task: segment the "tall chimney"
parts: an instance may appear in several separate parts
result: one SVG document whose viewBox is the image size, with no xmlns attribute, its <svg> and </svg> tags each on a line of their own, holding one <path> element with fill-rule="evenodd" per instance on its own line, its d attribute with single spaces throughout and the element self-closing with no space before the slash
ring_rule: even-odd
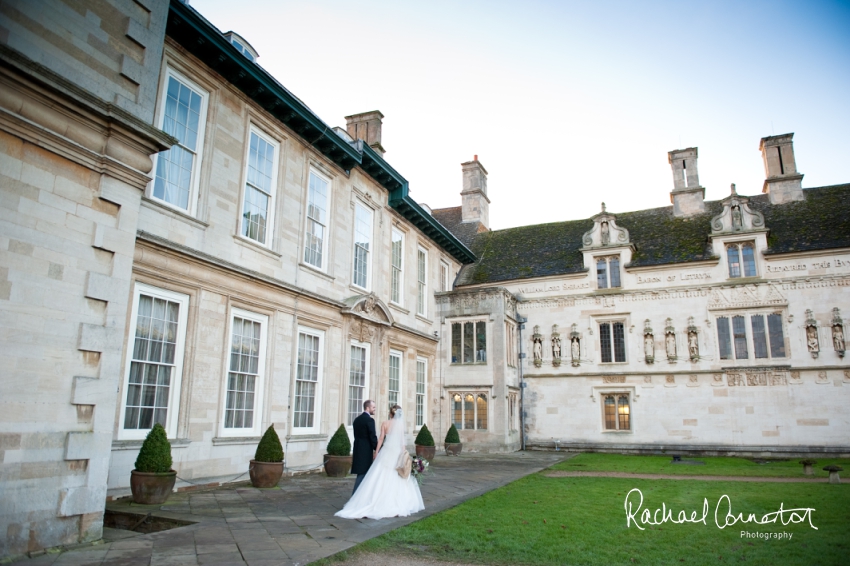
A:
<svg viewBox="0 0 850 566">
<path fill-rule="evenodd" d="M 461 193 L 462 199 L 462 222 L 479 222 L 479 231 L 489 230 L 489 205 L 490 201 L 487 195 L 487 172 L 476 155 L 472 161 L 462 163 L 463 189 Z"/>
<path fill-rule="evenodd" d="M 705 212 L 705 189 L 700 186 L 697 165 L 698 149 L 694 147 L 668 152 L 668 160 L 672 169 L 674 184 L 674 188 L 670 195 L 674 210 L 674 217 L 685 217 Z"/>
<path fill-rule="evenodd" d="M 345 116 L 347 133 L 354 139 L 363 139 L 367 145 L 383 156 L 385 151 L 381 143 L 382 119 L 385 116 L 378 110 Z"/>
<path fill-rule="evenodd" d="M 766 179 L 763 186 L 763 193 L 768 193 L 771 204 L 777 204 L 804 199 L 801 183 L 803 175 L 797 172 L 792 141 L 794 133 L 790 133 L 781 135 L 765 137 L 761 139 L 759 148 L 762 153 L 764 163 Z"/>
</svg>

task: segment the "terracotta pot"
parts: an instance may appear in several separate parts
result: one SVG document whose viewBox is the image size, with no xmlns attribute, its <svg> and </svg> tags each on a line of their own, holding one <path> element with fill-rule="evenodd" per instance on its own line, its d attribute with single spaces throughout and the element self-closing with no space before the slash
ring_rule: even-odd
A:
<svg viewBox="0 0 850 566">
<path fill-rule="evenodd" d="M 352 456 L 335 456 L 326 454 L 324 466 L 326 473 L 329 477 L 346 477 L 350 472 L 352 464 Z"/>
<path fill-rule="evenodd" d="M 455 456 L 460 455 L 462 448 L 463 443 L 445 443 L 446 454 Z"/>
<path fill-rule="evenodd" d="M 164 473 L 146 473 L 133 470 L 131 473 L 131 489 L 133 497 L 133 501 L 138 504 L 149 505 L 155 505 L 164 503 L 167 500 L 173 489 L 176 481 L 176 471 L 172 470 Z"/>
<path fill-rule="evenodd" d="M 283 462 L 259 462 L 251 459 L 249 467 L 249 474 L 253 488 L 269 488 L 276 487 L 282 476 L 283 470 Z"/>
<path fill-rule="evenodd" d="M 434 459 L 436 451 L 436 446 L 427 446 L 415 445 L 416 455 L 426 460 L 430 463 Z"/>
</svg>

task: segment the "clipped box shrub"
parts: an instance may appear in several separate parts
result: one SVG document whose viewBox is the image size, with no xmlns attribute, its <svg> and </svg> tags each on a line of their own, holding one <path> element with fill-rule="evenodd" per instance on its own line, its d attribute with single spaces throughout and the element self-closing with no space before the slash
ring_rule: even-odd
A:
<svg viewBox="0 0 850 566">
<path fill-rule="evenodd" d="M 278 435 L 274 429 L 273 424 L 267 428 L 256 449 L 254 460 L 258 462 L 273 463 L 282 462 L 284 457 L 283 448 Z"/>
<path fill-rule="evenodd" d="M 351 451 L 351 444 L 344 425 L 340 425 L 340 426 L 331 438 L 327 446 L 327 454 L 334 456 L 348 456 Z"/>
<path fill-rule="evenodd" d="M 452 424 L 448 430 L 445 439 L 445 443 L 457 444 L 461 442 L 458 432 L 454 424 Z"/>
<path fill-rule="evenodd" d="M 436 446 L 432 435 L 427 427 L 427 425 L 423 424 L 414 442 L 415 445 L 426 446 Z"/>
<path fill-rule="evenodd" d="M 170 471 L 173 463 L 172 459 L 170 442 L 168 441 L 166 432 L 162 425 L 157 422 L 148 434 L 142 445 L 135 463 L 135 469 L 140 472 L 147 473 L 164 473 Z"/>
</svg>

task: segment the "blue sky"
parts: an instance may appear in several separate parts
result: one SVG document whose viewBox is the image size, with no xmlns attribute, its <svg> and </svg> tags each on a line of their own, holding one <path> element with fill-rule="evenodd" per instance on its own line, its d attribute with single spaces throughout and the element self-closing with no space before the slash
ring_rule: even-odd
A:
<svg viewBox="0 0 850 566">
<path fill-rule="evenodd" d="M 757 144 L 762 136 L 794 132 L 796 158 L 805 188 L 850 182 L 850 2 L 554 2 L 254 1 L 192 0 L 192 5 L 222 31 L 235 30 L 258 50 L 261 64 L 332 126 L 345 126 L 345 115 L 377 109 L 385 114 L 383 136 L 386 158 L 410 183 L 413 197 L 435 208 L 460 205 L 461 163 L 476 154 L 489 172 L 490 221 L 492 229 L 588 217 L 598 212 L 602 200 L 614 213 L 668 205 L 672 181 L 667 151 L 698 146 L 700 181 L 710 201 L 725 197 L 734 181 L 740 194 L 760 194 L 765 173 Z"/>
</svg>

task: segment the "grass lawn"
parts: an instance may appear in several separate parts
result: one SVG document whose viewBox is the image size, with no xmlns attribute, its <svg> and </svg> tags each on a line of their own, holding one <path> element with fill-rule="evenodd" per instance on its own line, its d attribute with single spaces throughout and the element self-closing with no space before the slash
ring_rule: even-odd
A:
<svg viewBox="0 0 850 566">
<path fill-rule="evenodd" d="M 803 466 L 799 463 L 800 457 L 785 461 L 775 460 L 760 464 L 748 459 L 731 457 L 698 457 L 684 456 L 683 459 L 703 461 L 705 465 L 672 464 L 672 456 L 645 456 L 587 453 L 576 456 L 552 467 L 551 470 L 572 471 L 608 471 L 673 475 L 703 475 L 765 477 L 803 477 Z M 822 470 L 825 465 L 835 464 L 842 466 L 850 475 L 850 459 L 830 458 L 818 458 L 813 470 L 816 478 L 827 478 L 829 473 Z"/>
<path fill-rule="evenodd" d="M 409 555 L 412 564 L 418 555 L 439 560 L 488 564 L 640 564 L 663 565 L 698 564 L 798 564 L 802 566 L 850 564 L 850 484 L 658 480 L 583 477 L 548 478 L 543 471 L 357 546 L 355 551 Z M 565 465 L 571 462 L 588 463 L 584 469 L 668 473 L 699 468 L 703 473 L 735 475 L 759 475 L 740 472 L 748 467 L 742 459 L 706 459 L 706 466 L 675 466 L 675 470 L 666 469 L 660 460 L 653 461 L 648 457 L 587 454 L 558 465 L 555 469 L 577 469 Z M 677 515 L 682 510 L 702 516 L 704 497 L 709 503 L 707 523 L 667 523 L 626 527 L 625 498 L 631 489 L 638 488 L 644 497 L 643 509 L 653 511 L 664 504 Z M 721 529 L 715 524 L 715 510 L 722 495 L 728 495 L 733 514 L 756 514 L 759 518 L 780 509 L 813 508 L 810 527 L 808 521 L 797 524 L 737 524 Z M 753 533 L 788 533 L 792 539 L 769 540 L 741 537 L 741 530 Z M 722 526 L 728 507 L 720 506 L 719 520 Z M 636 510 L 639 501 L 636 493 L 631 497 Z"/>
</svg>

